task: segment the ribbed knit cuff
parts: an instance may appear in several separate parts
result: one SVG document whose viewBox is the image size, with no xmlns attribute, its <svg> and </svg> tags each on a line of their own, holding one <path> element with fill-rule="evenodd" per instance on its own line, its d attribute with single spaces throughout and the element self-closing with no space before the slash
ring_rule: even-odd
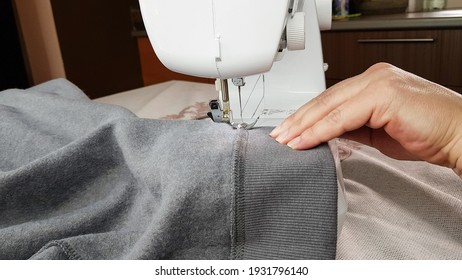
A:
<svg viewBox="0 0 462 280">
<path fill-rule="evenodd" d="M 303 151 L 295 151 L 289 148 L 273 147 L 280 144 L 275 141 L 263 147 L 256 144 L 265 142 L 257 138 L 264 137 L 269 137 L 267 133 L 249 133 L 245 130 L 241 129 L 238 133 L 234 148 L 234 181 L 235 191 L 233 211 L 234 216 L 232 228 L 232 259 L 334 259 L 336 252 L 337 230 L 337 195 L 338 189 L 335 166 L 331 151 L 327 145 L 322 145 L 314 149 Z"/>
</svg>

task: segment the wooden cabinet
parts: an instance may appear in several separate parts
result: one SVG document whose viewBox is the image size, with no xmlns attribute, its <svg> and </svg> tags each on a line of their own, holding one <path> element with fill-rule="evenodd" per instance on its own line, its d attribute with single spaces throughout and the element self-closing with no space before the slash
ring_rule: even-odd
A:
<svg viewBox="0 0 462 280">
<path fill-rule="evenodd" d="M 359 74 L 375 63 L 380 62 L 387 62 L 432 81 L 438 83 L 462 93 L 462 29 L 436 29 L 420 30 L 411 30 L 371 31 L 328 31 L 322 33 L 324 59 L 329 65 L 329 69 L 326 73 L 326 79 L 329 86 L 349 77 Z"/>
<path fill-rule="evenodd" d="M 361 73 L 377 62 L 387 62 L 427 79 L 445 86 L 462 93 L 462 29 L 418 29 L 414 30 L 366 31 L 330 31 L 322 32 L 322 37 L 324 61 L 330 65 L 326 75 L 327 86 L 330 86 L 342 80 Z M 148 85 L 170 80 L 185 80 L 209 83 L 213 83 L 213 80 L 182 75 L 169 70 L 162 65 L 156 56 L 147 37 L 138 37 L 138 44 L 144 85 Z"/>
<path fill-rule="evenodd" d="M 67 79 L 79 86 L 91 99 L 136 88 L 143 87 L 136 39 L 131 36 L 132 27 L 130 8 L 136 0 L 121 0 L 117 1 L 107 0 L 65 0 L 50 0 L 60 49 Z"/>
</svg>

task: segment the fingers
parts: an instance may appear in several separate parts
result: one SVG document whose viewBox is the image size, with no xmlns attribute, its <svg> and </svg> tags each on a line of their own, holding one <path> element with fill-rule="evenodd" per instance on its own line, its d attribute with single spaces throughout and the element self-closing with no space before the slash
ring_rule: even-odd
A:
<svg viewBox="0 0 462 280">
<path fill-rule="evenodd" d="M 324 92 L 304 105 L 271 132 L 270 135 L 282 144 L 287 144 L 302 133 L 309 128 L 311 129 L 317 123 L 328 116 L 328 122 L 335 122 L 335 119 L 338 119 L 338 114 L 343 111 L 337 111 L 338 107 L 352 99 L 363 92 L 368 85 L 367 81 L 369 81 L 363 77 L 372 74 L 369 72 L 365 72 L 360 75 L 350 78 L 335 85 Z M 308 140 L 306 140 L 304 135 L 304 146 L 311 146 L 319 142 L 314 140 L 313 144 L 308 144 Z M 339 127 L 335 133 L 339 133 L 343 130 Z M 295 146 L 295 141 L 290 144 Z M 310 134 L 307 131 L 305 135 Z"/>
<path fill-rule="evenodd" d="M 312 125 L 305 127 L 301 133 L 286 144 L 293 149 L 309 149 L 329 140 L 340 136 L 349 131 L 355 130 L 362 127 L 369 122 L 375 109 L 375 103 L 369 99 L 353 98 L 331 111 Z M 368 135 L 364 133 L 363 137 L 368 137 Z M 362 140 L 367 142 L 367 139 Z"/>
<path fill-rule="evenodd" d="M 290 116 L 269 134 L 279 142 L 285 144 L 287 143 L 286 139 L 291 139 L 302 132 L 307 127 L 311 126 L 323 116 L 327 114 L 335 108 L 350 98 L 355 94 L 354 88 L 351 90 L 344 90 L 346 85 L 350 84 L 353 81 L 351 80 L 330 88 L 298 109 L 295 113 Z"/>
<path fill-rule="evenodd" d="M 328 89 L 320 95 L 303 106 L 269 134 L 282 144 L 287 144 L 295 149 L 305 149 L 313 147 L 321 143 L 340 136 L 344 133 L 361 127 L 365 125 L 371 125 L 375 128 L 383 127 L 389 117 L 384 117 L 384 113 L 388 110 L 389 106 L 390 95 L 389 78 L 396 72 L 394 67 L 388 64 L 378 63 L 359 75 L 339 83 Z"/>
<path fill-rule="evenodd" d="M 452 167 L 456 166 L 462 171 L 462 121 L 462 101 L 458 95 L 442 87 L 388 64 L 378 63 L 370 68 L 362 74 L 337 84 L 303 106 L 270 133 L 279 143 L 286 144 L 294 149 L 309 149 L 329 140 L 343 135 L 377 148 L 385 154 L 398 159 L 422 159 L 434 163 Z"/>
</svg>

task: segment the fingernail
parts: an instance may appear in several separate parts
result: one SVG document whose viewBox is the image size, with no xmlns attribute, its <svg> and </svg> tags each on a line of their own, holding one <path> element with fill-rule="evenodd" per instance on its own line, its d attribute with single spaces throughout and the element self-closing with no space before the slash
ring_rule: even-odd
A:
<svg viewBox="0 0 462 280">
<path fill-rule="evenodd" d="M 280 143 L 281 143 L 286 139 L 288 135 L 288 131 L 287 130 L 283 132 L 276 138 L 276 141 Z"/>
<path fill-rule="evenodd" d="M 282 128 L 281 126 L 278 126 L 272 130 L 269 135 L 272 137 L 275 137 L 276 136 L 281 132 Z"/>
<path fill-rule="evenodd" d="M 296 137 L 287 144 L 290 148 L 295 149 L 296 149 L 301 140 L 300 137 Z"/>
</svg>

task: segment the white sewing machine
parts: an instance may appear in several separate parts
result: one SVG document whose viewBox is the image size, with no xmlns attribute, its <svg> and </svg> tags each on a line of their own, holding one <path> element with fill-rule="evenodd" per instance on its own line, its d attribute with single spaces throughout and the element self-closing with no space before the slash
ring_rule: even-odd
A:
<svg viewBox="0 0 462 280">
<path fill-rule="evenodd" d="M 324 66 L 319 29 L 329 29 L 331 24 L 331 0 L 178 0 L 174 1 L 158 0 L 139 0 L 144 23 L 152 45 L 160 61 L 172 71 L 195 76 L 217 79 L 216 85 L 219 92 L 219 99 L 211 102 L 211 116 L 214 121 L 227 122 L 236 127 L 249 128 L 253 126 L 275 126 L 306 102 L 325 90 Z"/>
</svg>

